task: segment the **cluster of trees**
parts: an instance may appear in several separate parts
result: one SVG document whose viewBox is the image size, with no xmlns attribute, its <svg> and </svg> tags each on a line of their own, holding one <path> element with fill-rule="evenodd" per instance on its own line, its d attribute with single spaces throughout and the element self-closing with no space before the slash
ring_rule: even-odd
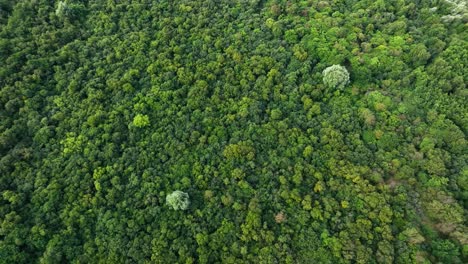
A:
<svg viewBox="0 0 468 264">
<path fill-rule="evenodd" d="M 70 0 L 58 1 L 0 0 L 0 221 L 0 259 L 6 263 L 110 262 L 193 263 L 466 263 L 468 259 L 468 231 L 465 218 L 468 202 L 467 125 L 468 32 L 465 18 L 451 2 L 430 0 L 267 1 L 191 0 L 161 1 L 145 0 Z"/>
</svg>

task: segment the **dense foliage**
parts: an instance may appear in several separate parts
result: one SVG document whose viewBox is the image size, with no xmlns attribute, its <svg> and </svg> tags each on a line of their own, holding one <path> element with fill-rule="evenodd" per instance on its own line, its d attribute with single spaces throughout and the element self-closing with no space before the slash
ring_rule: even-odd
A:
<svg viewBox="0 0 468 264">
<path fill-rule="evenodd" d="M 0 263 L 430 263 L 466 263 L 468 259 L 468 232 L 466 221 L 468 198 L 467 131 L 468 21 L 462 1 L 424 0 L 340 0 L 336 1 L 236 0 L 181 0 L 165 1 L 143 0 L 0 0 Z M 333 65 L 342 65 L 350 74 L 350 83 L 342 89 L 332 89 L 323 83 L 322 71 Z M 165 199 L 176 189 L 191 196 L 188 210 L 173 210 Z"/>
<path fill-rule="evenodd" d="M 175 191 L 170 194 L 166 196 L 166 203 L 170 206 L 175 210 L 184 210 L 188 209 L 190 203 L 189 200 L 189 196 L 188 194 L 181 191 Z"/>
<path fill-rule="evenodd" d="M 342 89 L 349 83 L 349 74 L 346 68 L 342 66 L 338 65 L 333 65 L 331 66 L 326 68 L 323 72 L 323 81 L 325 85 L 326 86 L 330 88 L 336 88 L 341 90 Z"/>
</svg>

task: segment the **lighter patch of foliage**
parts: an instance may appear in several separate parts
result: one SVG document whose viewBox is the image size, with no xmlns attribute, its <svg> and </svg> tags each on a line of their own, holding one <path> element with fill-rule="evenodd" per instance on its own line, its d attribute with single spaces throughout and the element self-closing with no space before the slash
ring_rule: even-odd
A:
<svg viewBox="0 0 468 264">
<path fill-rule="evenodd" d="M 59 1 L 58 4 L 55 14 L 60 17 L 64 17 L 62 16 L 69 14 L 71 10 L 70 9 L 67 3 L 63 1 Z"/>
<path fill-rule="evenodd" d="M 338 65 L 332 65 L 324 70 L 322 73 L 323 77 L 323 81 L 326 86 L 330 88 L 343 89 L 349 83 L 350 79 L 349 74 L 345 67 Z"/>
<path fill-rule="evenodd" d="M 451 9 L 451 14 L 443 16 L 441 20 L 447 23 L 455 20 L 468 19 L 468 12 L 467 1 L 465 0 L 445 0 L 445 2 L 449 4 L 451 6 L 452 10 Z"/>
<path fill-rule="evenodd" d="M 70 3 L 69 1 L 59 1 L 56 9 L 55 14 L 60 18 L 66 18 L 73 19 L 78 18 L 79 15 L 83 12 L 84 8 L 83 4 Z"/>
<path fill-rule="evenodd" d="M 150 124 L 149 117 L 146 115 L 145 115 L 140 114 L 136 115 L 133 121 L 133 125 L 136 127 L 140 128 L 148 126 Z"/>
<path fill-rule="evenodd" d="M 187 193 L 177 190 L 166 196 L 166 203 L 170 206 L 175 210 L 184 210 L 188 209 L 190 203 L 189 199 L 189 195 Z"/>
</svg>

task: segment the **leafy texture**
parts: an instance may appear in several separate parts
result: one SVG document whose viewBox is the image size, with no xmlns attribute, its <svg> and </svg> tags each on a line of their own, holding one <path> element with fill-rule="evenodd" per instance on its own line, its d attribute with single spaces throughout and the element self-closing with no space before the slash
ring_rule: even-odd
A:
<svg viewBox="0 0 468 264">
<path fill-rule="evenodd" d="M 335 88 L 341 90 L 349 83 L 349 74 L 345 67 L 338 65 L 333 65 L 329 67 L 328 67 L 322 72 L 324 84 L 330 88 Z"/>
<path fill-rule="evenodd" d="M 190 203 L 189 200 L 189 196 L 188 194 L 181 191 L 175 191 L 170 194 L 166 196 L 166 203 L 170 206 L 175 210 L 184 210 L 188 209 Z"/>
<path fill-rule="evenodd" d="M 334 263 L 468 263 L 468 147 L 467 143 L 468 121 L 468 35 L 465 1 L 459 0 L 316 0 L 61 0 L 0 0 L 0 264 L 21 263 Z"/>
</svg>

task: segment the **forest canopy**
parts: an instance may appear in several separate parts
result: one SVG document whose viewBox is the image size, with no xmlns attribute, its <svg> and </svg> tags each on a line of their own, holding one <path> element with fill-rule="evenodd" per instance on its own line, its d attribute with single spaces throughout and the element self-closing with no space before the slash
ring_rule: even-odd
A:
<svg viewBox="0 0 468 264">
<path fill-rule="evenodd" d="M 468 14 L 465 0 L 325 0 L 321 1 L 253 0 L 92 0 L 0 0 L 0 263 L 440 263 L 468 263 L 467 207 L 468 203 L 468 92 Z"/>
</svg>

